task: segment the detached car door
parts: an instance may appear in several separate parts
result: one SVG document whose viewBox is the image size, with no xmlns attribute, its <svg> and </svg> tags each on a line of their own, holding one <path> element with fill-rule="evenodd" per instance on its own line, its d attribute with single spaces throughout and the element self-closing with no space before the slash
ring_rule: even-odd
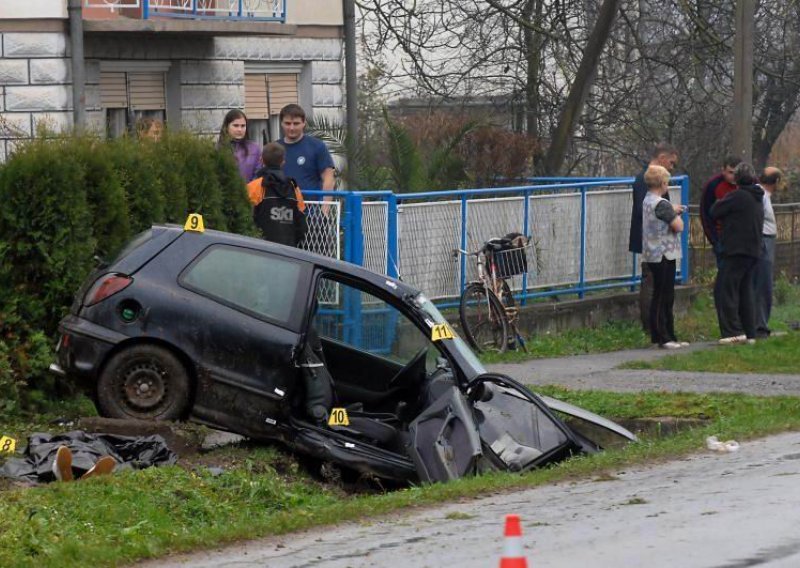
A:
<svg viewBox="0 0 800 568">
<path fill-rule="evenodd" d="M 293 362 L 293 351 L 298 342 L 308 291 L 311 266 L 296 259 L 238 246 L 216 244 L 205 249 L 179 276 L 180 285 L 206 299 L 192 303 L 192 313 L 185 316 L 197 320 L 195 341 L 200 381 L 197 389 L 194 411 L 196 418 L 251 436 L 269 435 L 275 417 L 285 411 L 287 401 L 296 387 L 298 371 Z"/>
<path fill-rule="evenodd" d="M 512 471 L 522 471 L 564 459 L 584 450 L 581 441 L 550 409 L 543 400 L 519 383 L 504 375 L 484 374 L 472 380 L 468 386 L 468 396 L 474 411 L 475 422 L 483 445 L 485 456 L 495 467 Z"/>
</svg>

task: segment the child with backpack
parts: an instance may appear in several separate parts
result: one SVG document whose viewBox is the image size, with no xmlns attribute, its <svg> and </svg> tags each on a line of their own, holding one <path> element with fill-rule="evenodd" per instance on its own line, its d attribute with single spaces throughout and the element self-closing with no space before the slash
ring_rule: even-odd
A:
<svg viewBox="0 0 800 568">
<path fill-rule="evenodd" d="M 248 196 L 254 207 L 253 216 L 255 224 L 261 231 L 264 239 L 297 248 L 304 239 L 308 230 L 303 196 L 295 180 L 286 176 L 283 171 L 285 160 L 285 148 L 277 143 L 269 143 L 264 146 L 262 153 L 263 168 L 258 171 L 254 180 L 247 184 Z"/>
</svg>

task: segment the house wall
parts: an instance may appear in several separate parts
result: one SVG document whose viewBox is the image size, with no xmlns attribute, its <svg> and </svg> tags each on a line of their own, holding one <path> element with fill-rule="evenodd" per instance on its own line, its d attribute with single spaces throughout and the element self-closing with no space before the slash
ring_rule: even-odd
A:
<svg viewBox="0 0 800 568">
<path fill-rule="evenodd" d="M 257 36 L 235 37 L 136 37 L 126 36 L 86 37 L 85 54 L 87 69 L 87 119 L 91 128 L 103 129 L 104 114 L 100 104 L 99 86 L 101 61 L 159 61 L 171 63 L 167 79 L 169 107 L 181 109 L 179 113 L 168 113 L 168 120 L 180 119 L 180 126 L 207 135 L 217 134 L 227 110 L 244 107 L 244 75 L 246 62 L 302 65 L 300 80 L 300 103 L 314 116 L 325 115 L 343 120 L 343 88 L 342 41 L 337 38 L 302 38 Z"/>
<path fill-rule="evenodd" d="M 196 34 L 86 34 L 84 40 L 87 82 L 86 101 L 88 126 L 99 131 L 105 130 L 105 114 L 100 104 L 100 61 L 137 62 L 168 62 L 167 89 L 168 103 L 167 118 L 170 124 L 209 135 L 217 133 L 224 115 L 230 108 L 244 108 L 244 72 L 246 63 L 288 64 L 300 69 L 300 102 L 310 114 L 344 122 L 343 63 L 343 42 L 339 26 L 342 22 L 341 1 L 287 0 L 287 24 L 298 25 L 298 36 L 229 35 L 216 37 Z M 0 0 L 0 163 L 21 140 L 32 137 L 43 122 L 56 129 L 66 129 L 72 126 L 72 97 L 66 0 Z"/>
<path fill-rule="evenodd" d="M 324 2 L 317 0 L 287 0 L 286 13 L 286 23 L 297 25 L 342 25 L 343 21 L 342 7 L 341 2 L 334 1 Z M 0 19 L 26 19 L 67 18 L 67 0 L 1 0 L 0 5 Z M 88 8 L 94 17 L 98 16 L 102 17 L 112 15 L 108 9 L 96 9 Z"/>
<path fill-rule="evenodd" d="M 286 23 L 298 25 L 329 25 L 342 26 L 344 21 L 342 5 L 342 1 L 324 2 L 317 0 L 286 0 Z"/>
<path fill-rule="evenodd" d="M 63 18 L 67 18 L 67 0 L 0 0 L 0 19 L 34 19 Z"/>
<path fill-rule="evenodd" d="M 56 129 L 68 127 L 72 124 L 71 78 L 70 61 L 67 56 L 68 37 L 64 32 L 16 32 L 2 31 L 0 35 L 0 161 L 4 161 L 7 155 L 21 139 L 30 138 L 43 122 Z M 3 26 L 2 30 L 11 29 Z"/>
</svg>

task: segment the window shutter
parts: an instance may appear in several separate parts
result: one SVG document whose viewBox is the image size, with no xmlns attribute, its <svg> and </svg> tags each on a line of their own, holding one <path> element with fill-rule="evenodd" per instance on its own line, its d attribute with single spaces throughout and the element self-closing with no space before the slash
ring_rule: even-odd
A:
<svg viewBox="0 0 800 568">
<path fill-rule="evenodd" d="M 166 109 L 165 76 L 164 72 L 129 72 L 128 77 L 130 93 L 130 108 L 133 110 L 161 110 Z"/>
<path fill-rule="evenodd" d="M 269 74 L 269 92 L 270 114 L 274 115 L 278 115 L 284 106 L 291 103 L 298 104 L 298 74 Z"/>
<path fill-rule="evenodd" d="M 101 71 L 100 78 L 101 106 L 105 108 L 128 108 L 128 103 L 126 76 L 125 72 L 117 72 Z"/>
<path fill-rule="evenodd" d="M 267 82 L 267 75 L 263 74 L 245 74 L 245 113 L 249 119 L 265 119 L 269 118 L 269 104 Z"/>
</svg>

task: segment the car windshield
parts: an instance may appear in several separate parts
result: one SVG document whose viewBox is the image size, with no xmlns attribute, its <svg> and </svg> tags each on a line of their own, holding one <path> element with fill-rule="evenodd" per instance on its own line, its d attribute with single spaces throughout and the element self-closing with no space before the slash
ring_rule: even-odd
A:
<svg viewBox="0 0 800 568">
<path fill-rule="evenodd" d="M 461 337 L 456 335 L 451 347 L 460 354 L 475 371 L 477 375 L 487 373 L 484 367 L 466 343 Z M 415 306 L 422 310 L 427 315 L 427 319 L 431 320 L 434 324 L 447 323 L 447 321 L 438 309 L 424 294 L 420 293 L 412 300 Z"/>
</svg>

